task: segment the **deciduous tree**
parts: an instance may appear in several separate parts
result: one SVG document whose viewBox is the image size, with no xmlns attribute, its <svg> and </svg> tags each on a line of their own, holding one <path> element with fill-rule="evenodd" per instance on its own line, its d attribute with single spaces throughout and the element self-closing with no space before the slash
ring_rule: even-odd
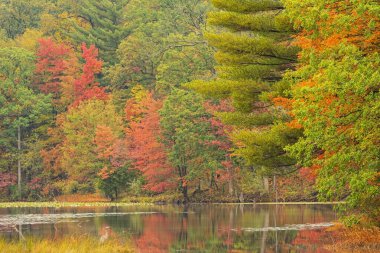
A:
<svg viewBox="0 0 380 253">
<path fill-rule="evenodd" d="M 302 48 L 301 55 L 301 65 L 297 71 L 290 73 L 287 79 L 291 84 L 293 98 L 290 104 L 297 124 L 304 128 L 306 136 L 288 148 L 302 165 L 312 169 L 317 176 L 317 182 L 321 199 L 328 200 L 338 200 L 345 199 L 347 203 L 345 207 L 360 215 L 379 222 L 379 209 L 380 188 L 376 181 L 379 175 L 380 153 L 379 109 L 380 103 L 379 91 L 380 65 L 379 48 L 380 36 L 379 32 L 380 24 L 380 4 L 375 1 L 303 1 L 301 5 L 297 1 L 287 0 L 285 2 L 291 16 L 301 31 L 297 38 L 297 44 Z"/>
<path fill-rule="evenodd" d="M 2 48 L 0 51 L 0 134 L 2 140 L 9 140 L 0 142 L 5 144 L 6 153 L 10 153 L 9 158 L 13 157 L 9 162 L 7 166 L 8 173 L 16 163 L 18 170 L 18 188 L 19 194 L 21 194 L 22 174 L 22 166 L 21 161 L 24 151 L 22 150 L 24 137 L 33 129 L 33 123 L 36 127 L 42 115 L 47 115 L 50 111 L 50 97 L 36 93 L 32 88 L 31 81 L 34 70 L 34 63 L 35 59 L 32 53 L 24 49 L 18 48 Z"/>
<path fill-rule="evenodd" d="M 76 107 L 70 109 L 64 117 L 62 124 L 62 129 L 64 136 L 63 144 L 58 151 L 60 155 L 60 166 L 64 171 L 68 173 L 69 180 L 74 180 L 84 185 L 88 185 L 90 190 L 94 190 L 94 185 L 97 173 L 104 168 L 115 162 L 114 158 L 116 158 L 114 147 L 109 146 L 108 138 L 115 139 L 122 134 L 122 119 L 116 112 L 111 100 L 104 101 L 95 99 L 91 99 L 82 102 Z M 107 139 L 99 141 L 100 129 L 106 129 Z M 98 138 L 95 137 L 98 132 Z M 103 142 L 107 142 L 103 146 Z M 113 169 L 111 166 L 109 169 Z M 113 154 L 108 154 L 110 152 Z"/>
<path fill-rule="evenodd" d="M 85 100 L 92 99 L 97 99 L 104 100 L 108 98 L 104 87 L 100 87 L 96 77 L 97 77 L 97 74 L 101 73 L 103 63 L 98 58 L 98 50 L 93 44 L 88 48 L 83 42 L 82 47 L 82 57 L 85 62 L 83 66 L 82 74 L 79 78 L 74 81 L 74 93 L 75 99 L 72 106 L 77 106 L 81 102 Z"/>
<path fill-rule="evenodd" d="M 208 119 L 210 116 L 203 107 L 203 101 L 199 95 L 179 89 L 175 89 L 165 101 L 160 113 L 161 118 L 160 123 L 162 130 L 163 138 L 162 140 L 167 149 L 169 161 L 174 168 L 180 180 L 179 187 L 183 195 L 185 202 L 189 201 L 188 192 L 189 186 L 195 182 L 197 183 L 203 178 L 209 176 L 207 180 L 211 185 L 215 183 L 215 171 L 220 168 L 220 162 L 223 158 L 223 154 L 215 143 L 216 138 L 212 131 L 211 125 Z"/>
<path fill-rule="evenodd" d="M 162 106 L 162 102 L 154 99 L 152 93 L 143 93 L 144 97 L 138 97 L 139 93 L 135 93 L 135 98 L 128 100 L 126 108 L 126 114 L 128 122 L 128 126 L 126 130 L 126 141 L 128 148 L 128 156 L 132 161 L 133 168 L 139 170 L 143 175 L 147 182 L 145 188 L 148 190 L 160 193 L 175 188 L 177 181 L 177 176 L 173 168 L 169 162 L 165 147 L 159 140 L 162 136 L 160 125 L 160 118 L 159 111 Z"/>
</svg>

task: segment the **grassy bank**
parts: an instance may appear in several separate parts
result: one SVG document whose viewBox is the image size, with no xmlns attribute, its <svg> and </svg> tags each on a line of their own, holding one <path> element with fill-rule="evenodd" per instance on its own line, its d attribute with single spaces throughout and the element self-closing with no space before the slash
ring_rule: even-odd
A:
<svg viewBox="0 0 380 253">
<path fill-rule="evenodd" d="M 123 200 L 126 202 L 0 202 L 0 208 L 37 208 L 50 207 L 54 208 L 69 207 L 117 207 L 140 206 L 144 205 L 148 206 L 157 204 L 171 204 L 176 202 L 155 198 L 146 198 L 139 199 L 135 198 L 131 200 Z M 236 202 L 232 203 L 228 203 L 217 202 L 213 203 L 202 203 L 207 204 L 217 205 L 221 204 L 226 205 L 245 204 L 268 205 L 305 205 L 314 204 L 329 205 L 342 203 L 344 202 L 276 202 L 271 202 L 255 203 L 251 202 L 239 203 Z M 193 204 L 202 204 L 200 203 L 190 203 Z"/>
<path fill-rule="evenodd" d="M 1 203 L 0 204 L 0 208 L 13 208 L 34 207 L 51 207 L 55 208 L 66 207 L 120 207 L 124 206 L 145 205 L 152 205 L 149 203 L 136 203 L 114 202 L 3 202 Z"/>
<path fill-rule="evenodd" d="M 29 239 L 23 240 L 16 242 L 7 242 L 3 240 L 0 240 L 0 252 L 13 253 L 81 253 L 89 253 L 87 252 L 96 253 L 131 253 L 135 252 L 133 248 L 130 244 L 126 243 L 121 243 L 116 240 L 111 240 L 101 243 L 97 240 L 92 238 L 82 237 L 84 238 L 72 237 L 56 240 L 41 240 Z"/>
</svg>

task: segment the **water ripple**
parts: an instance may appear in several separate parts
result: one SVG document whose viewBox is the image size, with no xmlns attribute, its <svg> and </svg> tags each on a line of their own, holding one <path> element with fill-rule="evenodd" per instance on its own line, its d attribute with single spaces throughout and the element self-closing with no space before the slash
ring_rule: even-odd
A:
<svg viewBox="0 0 380 253">
<path fill-rule="evenodd" d="M 4 215 L 0 216 L 0 226 L 11 226 L 29 224 L 46 224 L 68 222 L 76 222 L 81 218 L 103 217 L 108 216 L 119 216 L 139 214 L 139 215 L 144 214 L 154 214 L 158 212 L 129 212 L 127 213 L 83 213 L 73 214 L 69 213 L 57 214 L 26 214 L 8 215 Z"/>
<path fill-rule="evenodd" d="M 287 225 L 280 227 L 273 227 L 253 228 L 247 228 L 231 229 L 234 231 L 256 232 L 276 231 L 296 230 L 312 230 L 325 228 L 330 227 L 334 225 L 333 223 L 317 223 L 315 224 L 297 224 Z"/>
</svg>

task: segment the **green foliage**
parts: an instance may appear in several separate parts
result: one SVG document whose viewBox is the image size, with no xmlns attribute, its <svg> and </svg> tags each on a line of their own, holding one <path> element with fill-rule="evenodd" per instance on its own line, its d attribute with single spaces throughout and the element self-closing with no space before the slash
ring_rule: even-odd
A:
<svg viewBox="0 0 380 253">
<path fill-rule="evenodd" d="M 164 105 L 160 112 L 161 118 L 161 123 L 163 138 L 163 142 L 166 146 L 168 150 L 168 156 L 172 166 L 175 167 L 181 180 L 180 187 L 184 195 L 185 201 L 188 201 L 187 188 L 188 184 L 196 179 L 200 180 L 208 175 L 211 176 L 211 182 L 214 178 L 214 173 L 220 165 L 219 161 L 223 158 L 223 153 L 215 146 L 211 143 L 216 140 L 215 136 L 211 133 L 211 123 L 206 119 L 210 117 L 202 105 L 203 101 L 200 96 L 190 92 L 178 89 L 174 89 L 168 98 L 165 100 Z"/>
<path fill-rule="evenodd" d="M 314 197 L 314 193 L 309 186 L 315 182 L 322 201 L 346 201 L 340 208 L 348 214 L 344 224 L 353 225 L 364 220 L 380 223 L 380 175 L 379 74 L 380 9 L 378 1 L 336 0 L 259 0 L 213 0 L 209 1 L 189 0 L 3 0 L 0 4 L 0 169 L 1 199 L 17 200 L 24 195 L 28 200 L 50 198 L 63 194 L 74 194 L 101 191 L 109 198 L 116 199 L 126 193 L 140 197 L 129 196 L 129 201 L 173 201 L 181 199 L 233 200 L 233 189 L 251 196 L 264 193 L 262 178 L 272 175 L 286 174 L 301 167 L 310 173 L 305 177 L 312 180 L 304 184 L 289 175 L 280 186 L 280 195 L 293 198 L 299 195 Z M 130 169 L 129 164 L 133 158 L 126 153 L 128 139 L 125 129 L 132 121 L 123 121 L 122 110 L 139 123 L 150 103 L 141 103 L 148 93 L 157 101 L 165 101 L 160 116 L 160 127 L 145 128 L 129 146 L 139 143 L 141 156 L 146 156 L 145 144 L 154 150 L 158 144 L 152 141 L 152 130 L 164 133 L 159 140 L 165 147 L 159 155 L 152 153 L 151 178 L 165 179 L 163 183 L 172 183 L 176 177 L 183 197 L 177 192 L 146 198 L 145 178 Z M 106 66 L 104 72 L 100 71 L 101 59 L 94 61 L 90 56 L 82 74 L 75 56 L 82 42 L 96 45 Z M 65 54 L 63 47 L 45 51 L 35 68 L 37 41 L 42 37 L 49 37 L 72 48 L 66 61 L 53 61 Z M 49 85 L 47 79 L 37 77 L 36 70 L 40 68 L 42 76 L 50 77 L 50 84 L 59 81 L 62 104 L 58 110 L 51 110 L 52 97 L 41 93 L 40 86 Z M 157 158 L 170 162 L 178 174 L 170 179 L 158 173 Z M 207 97 L 221 102 L 217 112 L 198 95 L 178 88 L 182 85 Z M 92 99 L 69 106 L 75 96 L 88 90 L 88 97 L 100 97 L 106 101 Z M 15 186 L 17 161 L 22 167 L 22 193 Z M 216 239 L 206 246 L 211 250 L 219 249 Z M 17 130 L 21 132 L 21 149 L 17 148 Z M 125 101 L 132 96 L 135 102 L 126 106 Z M 228 181 L 230 196 L 224 197 Z M 147 120 L 138 129 L 155 122 Z M 88 89 L 88 83 L 95 84 L 96 90 Z M 233 152 L 238 158 L 231 158 L 228 152 Z M 57 202 L 46 206 L 63 206 Z M 194 191 L 192 196 L 188 196 L 189 189 Z"/>
<path fill-rule="evenodd" d="M 121 192 L 126 190 L 131 182 L 136 178 L 136 172 L 132 171 L 129 170 L 127 166 L 126 166 L 119 168 L 113 173 L 108 176 L 110 177 L 104 178 L 99 178 L 97 184 L 97 188 L 101 190 L 105 195 L 106 197 L 111 199 L 112 200 L 118 200 L 119 195 Z"/>
<path fill-rule="evenodd" d="M 116 136 L 120 136 L 122 132 L 122 122 L 121 117 L 117 114 L 111 101 L 89 100 L 81 103 L 77 108 L 73 108 L 66 113 L 62 128 L 65 138 L 65 139 L 60 151 L 62 156 L 61 168 L 68 173 L 70 179 L 78 181 L 80 183 L 85 183 L 93 187 L 96 175 L 105 165 L 104 160 L 99 157 L 97 151 L 97 146 L 95 142 L 96 131 L 98 126 L 104 126 L 109 128 Z"/>
<path fill-rule="evenodd" d="M 51 111 L 50 97 L 43 94 L 39 94 L 31 88 L 31 80 L 34 69 L 34 55 L 25 49 L 17 48 L 0 48 L 0 152 L 0 160 L 3 160 L 0 164 L 0 171 L 15 173 L 16 161 L 19 161 L 23 168 L 27 167 L 23 174 L 30 174 L 41 168 L 40 159 L 34 160 L 35 155 L 39 153 L 41 146 L 36 144 L 39 138 L 43 138 L 45 134 L 40 131 L 49 119 Z M 18 131 L 21 135 L 22 143 L 21 150 L 17 148 L 17 135 Z M 28 148 L 25 152 L 25 147 L 29 147 L 34 146 L 34 150 Z"/>
<path fill-rule="evenodd" d="M 284 124 L 278 124 L 267 130 L 259 130 L 262 132 L 254 131 L 248 131 L 246 130 L 240 131 L 232 135 L 233 140 L 237 143 L 244 143 L 246 144 L 235 152 L 239 155 L 246 158 L 249 163 L 261 166 L 265 168 L 277 168 L 278 171 L 273 173 L 281 174 L 281 170 L 286 170 L 286 168 L 295 164 L 295 160 L 288 156 L 287 152 L 284 149 L 285 146 L 296 142 L 301 131 L 297 131 L 288 127 Z"/>
<path fill-rule="evenodd" d="M 239 181 L 239 186 L 241 190 L 242 193 L 246 194 L 250 194 L 265 193 L 265 191 L 262 178 L 256 173 L 254 171 L 250 170 L 242 170 L 240 174 L 241 179 Z"/>
<path fill-rule="evenodd" d="M 11 1 L 7 0 L 0 3 L 0 30 L 4 31 L 7 37 L 13 39 L 20 35 L 24 33 L 26 29 L 31 28 L 38 28 L 40 25 L 40 17 L 43 11 L 47 9 L 47 5 L 46 1 L 36 0 L 15 0 Z"/>
<path fill-rule="evenodd" d="M 380 25 L 380 8 L 379 3 L 371 1 L 364 1 L 360 3 L 356 1 L 348 1 L 344 3 L 337 1 L 306 1 L 299 5 L 290 0 L 285 2 L 291 17 L 299 27 L 305 29 L 298 38 L 298 42 L 302 47 L 302 62 L 297 71 L 288 73 L 286 80 L 292 85 L 292 95 L 294 99 L 292 112 L 297 120 L 304 128 L 304 137 L 295 144 L 287 148 L 303 166 L 314 168 L 317 172 L 317 186 L 322 200 L 338 200 L 345 199 L 347 204 L 341 207 L 357 217 L 362 216 L 378 223 L 380 215 L 379 211 L 380 189 L 378 180 L 380 169 L 380 148 L 379 143 L 380 139 L 379 110 L 380 106 L 379 85 L 380 72 L 379 37 L 378 29 Z M 334 11 L 343 4 L 345 9 L 339 15 Z"/>
<path fill-rule="evenodd" d="M 137 178 L 134 178 L 130 184 L 129 189 L 130 192 L 135 196 L 139 196 L 143 193 L 144 179 L 141 177 Z"/>
<path fill-rule="evenodd" d="M 165 95 L 169 93 L 172 87 L 178 87 L 181 83 L 190 81 L 195 78 L 206 78 L 211 76 L 213 72 L 213 66 L 212 51 L 203 38 L 204 21 L 206 13 L 210 5 L 206 1 L 186 0 L 173 1 L 169 0 L 132 0 L 128 5 L 126 13 L 126 19 L 135 21 L 128 24 L 132 32 L 130 36 L 122 41 L 117 51 L 118 63 L 107 72 L 107 79 L 111 82 L 113 89 L 126 89 L 138 84 L 154 89 Z"/>
<path fill-rule="evenodd" d="M 99 49 L 101 58 L 105 61 L 106 65 L 111 65 L 115 63 L 116 57 L 115 53 L 121 41 L 129 35 L 130 31 L 125 25 L 124 14 L 126 6 L 129 0 L 118 0 L 114 1 L 108 0 L 100 0 L 96 1 L 88 0 L 82 0 L 78 11 L 77 16 L 86 21 L 86 27 L 79 26 L 76 22 L 72 25 L 76 28 L 76 32 L 69 34 L 78 45 L 84 42 L 89 45 L 93 44 Z"/>
<path fill-rule="evenodd" d="M 228 1 L 224 0 L 212 0 L 213 5 L 219 9 L 228 11 L 232 11 L 240 13 L 248 13 L 264 11 L 271 10 L 279 10 L 283 9 L 282 3 L 280 1 L 266 0 L 258 1 L 244 0 L 238 1 L 240 0 L 232 0 Z"/>
</svg>

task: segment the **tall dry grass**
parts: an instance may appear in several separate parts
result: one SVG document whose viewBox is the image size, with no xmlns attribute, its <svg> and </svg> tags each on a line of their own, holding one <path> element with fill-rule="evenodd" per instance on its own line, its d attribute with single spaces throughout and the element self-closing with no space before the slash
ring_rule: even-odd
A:
<svg viewBox="0 0 380 253">
<path fill-rule="evenodd" d="M 371 228 L 356 227 L 348 228 L 338 224 L 327 231 L 326 241 L 327 241 L 325 248 L 335 253 L 372 253 L 376 253 L 380 252 L 380 228 L 373 227 Z"/>
<path fill-rule="evenodd" d="M 23 240 L 16 242 L 7 242 L 4 240 L 0 240 L 0 252 L 3 253 L 133 253 L 135 252 L 132 246 L 128 243 L 121 243 L 116 240 L 111 240 L 101 243 L 97 239 L 93 238 L 85 237 L 69 237 L 64 239 L 54 240 L 44 240 L 29 239 Z"/>
</svg>

